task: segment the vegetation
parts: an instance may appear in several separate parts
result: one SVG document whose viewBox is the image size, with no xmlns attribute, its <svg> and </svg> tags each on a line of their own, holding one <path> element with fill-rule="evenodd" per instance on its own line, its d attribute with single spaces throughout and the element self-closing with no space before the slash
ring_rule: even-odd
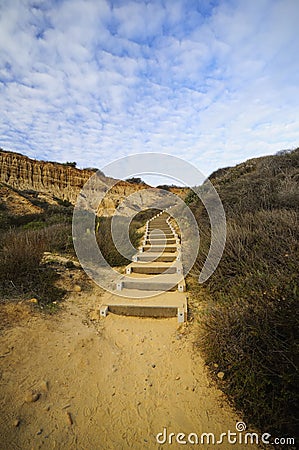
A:
<svg viewBox="0 0 299 450">
<path fill-rule="evenodd" d="M 220 387 L 234 400 L 236 408 L 244 410 L 247 421 L 276 436 L 295 435 L 297 429 L 298 389 L 298 283 L 299 275 L 298 262 L 299 238 L 298 211 L 299 149 L 272 156 L 251 160 L 234 168 L 228 168 L 217 171 L 210 178 L 222 200 L 227 216 L 227 242 L 222 259 L 214 274 L 202 288 L 208 301 L 200 319 L 201 331 L 198 342 L 204 353 L 207 362 L 214 372 L 222 371 L 225 375 Z M 193 211 L 199 224 L 201 239 L 200 253 L 192 275 L 197 276 L 205 260 L 210 244 L 209 220 L 204 208 L 194 193 L 190 191 L 186 200 Z M 198 288 L 194 292 L 194 296 L 199 296 Z"/>
<path fill-rule="evenodd" d="M 111 217 L 99 217 L 97 221 L 98 224 L 97 229 L 97 241 L 102 254 L 107 262 L 112 266 L 121 266 L 129 264 L 130 260 L 128 259 L 120 253 L 118 251 L 113 241 L 111 230 L 112 221 Z M 135 216 L 130 223 L 129 232 L 130 242 L 134 249 L 134 250 L 127 245 L 125 247 L 127 254 L 132 257 L 138 246 L 143 233 L 138 230 L 144 226 L 145 222 L 151 217 L 160 211 L 151 209 L 150 210 L 142 211 Z M 120 235 L 119 237 L 124 245 L 128 243 L 126 233 L 125 225 L 122 226 L 122 223 L 125 224 L 124 218 L 119 218 L 119 225 L 118 230 L 124 233 L 123 239 Z"/>
<path fill-rule="evenodd" d="M 62 206 L 68 207 L 72 207 L 72 203 L 65 199 L 61 199 L 57 197 L 54 197 L 54 198 L 59 205 Z"/>
<path fill-rule="evenodd" d="M 0 277 L 0 291 L 2 299 L 8 299 L 22 296 L 35 297 L 39 300 L 41 305 L 45 305 L 51 302 L 56 301 L 62 298 L 65 292 L 61 289 L 55 286 L 55 282 L 58 276 L 54 270 L 41 264 L 44 251 L 51 249 L 51 240 L 46 239 L 52 237 L 52 243 L 54 240 L 54 232 L 51 237 L 51 233 L 55 230 L 47 230 L 47 234 L 42 230 L 38 230 L 10 229 L 2 234 L 0 245 L 0 264 L 1 268 Z"/>
<path fill-rule="evenodd" d="M 126 179 L 126 181 L 131 183 L 144 185 L 146 184 L 141 178 L 137 177 L 133 177 Z"/>
<path fill-rule="evenodd" d="M 57 288 L 55 283 L 59 276 L 53 267 L 43 263 L 43 255 L 45 251 L 60 253 L 75 256 L 72 237 L 72 223 L 73 207 L 70 202 L 55 197 L 57 204 L 53 205 L 39 199 L 34 191 L 25 191 L 21 192 L 15 190 L 18 194 L 23 196 L 33 204 L 41 208 L 41 212 L 37 213 L 21 215 L 15 215 L 8 210 L 4 202 L 0 202 L 0 294 L 2 300 L 17 299 L 21 297 L 36 297 L 41 305 L 47 305 L 56 300 L 62 299 L 65 293 L 62 289 Z M 112 266 L 121 266 L 127 264 L 128 260 L 118 252 L 114 244 L 111 233 L 111 217 L 101 217 L 96 219 L 97 238 L 100 249 L 107 262 Z M 158 210 L 141 211 L 134 217 L 130 225 L 129 230 L 131 245 L 136 248 L 142 235 L 137 229 L 143 226 L 148 218 L 155 214 Z M 86 235 L 85 223 L 89 212 L 85 211 L 80 222 L 82 229 L 82 241 Z M 128 247 L 129 256 L 137 250 Z M 125 232 L 125 228 L 120 226 L 121 232 Z M 127 236 L 123 237 L 123 242 L 127 242 Z M 86 245 L 90 245 L 90 240 L 86 239 Z M 120 218 L 121 225 L 125 218 Z"/>
<path fill-rule="evenodd" d="M 97 168 L 93 167 L 87 167 L 82 170 L 85 170 L 97 173 L 97 175 L 101 177 L 101 176 L 104 177 L 105 177 L 105 175 L 103 171 Z"/>
<path fill-rule="evenodd" d="M 21 297 L 36 297 L 41 305 L 46 305 L 54 301 L 62 299 L 65 293 L 63 289 L 58 288 L 55 284 L 59 276 L 54 269 L 42 264 L 43 251 L 55 251 L 68 254 L 73 253 L 71 222 L 72 216 L 72 206 L 63 201 L 56 205 L 52 205 L 42 202 L 44 209 L 40 214 L 14 215 L 8 212 L 3 203 L 0 209 L 0 298 L 8 300 Z M 27 199 L 31 192 L 24 192 Z M 33 195 L 32 203 L 36 200 Z"/>
<path fill-rule="evenodd" d="M 163 184 L 164 185 L 159 185 L 158 184 L 157 189 L 167 190 L 165 191 L 171 191 L 171 189 L 181 189 L 181 186 L 178 186 L 173 184 L 169 185 Z"/>
<path fill-rule="evenodd" d="M 76 162 L 70 162 L 68 161 L 62 164 L 70 167 L 76 168 L 77 164 Z"/>
</svg>

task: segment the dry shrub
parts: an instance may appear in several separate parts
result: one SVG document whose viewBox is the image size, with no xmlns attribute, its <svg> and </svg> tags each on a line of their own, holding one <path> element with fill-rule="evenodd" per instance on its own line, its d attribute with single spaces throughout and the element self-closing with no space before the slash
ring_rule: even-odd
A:
<svg viewBox="0 0 299 450">
<path fill-rule="evenodd" d="M 0 264 L 1 268 L 0 277 L 1 281 L 9 280 L 13 282 L 18 279 L 27 278 L 31 278 L 35 273 L 37 271 L 45 249 L 45 241 L 40 233 L 35 231 L 17 231 L 13 229 L 6 232 L 2 237 L 2 243 L 0 253 Z"/>
<path fill-rule="evenodd" d="M 49 268 L 41 266 L 41 261 L 43 256 L 43 252 L 47 249 L 47 243 L 44 230 L 26 230 L 12 229 L 2 234 L 0 245 L 0 294 L 2 298 L 7 300 L 11 298 L 22 296 L 32 296 L 37 297 L 40 301 L 42 305 L 62 298 L 65 292 L 54 285 L 58 276 L 54 271 Z"/>
<path fill-rule="evenodd" d="M 112 217 L 100 217 L 98 221 L 98 227 L 96 236 L 98 245 L 101 252 L 104 258 L 110 266 L 122 266 L 128 264 L 129 260 L 119 253 L 115 245 L 112 237 L 111 226 Z M 123 232 L 124 232 L 123 238 L 123 242 L 126 243 L 127 239 L 124 226 Z"/>
<path fill-rule="evenodd" d="M 201 297 L 205 292 L 211 300 L 209 307 L 201 319 L 201 331 L 198 342 L 204 352 L 206 361 L 226 374 L 221 386 L 251 423 L 275 435 L 294 436 L 298 428 L 298 324 L 299 273 L 298 260 L 299 248 L 298 203 L 298 175 L 299 149 L 285 154 L 253 160 L 236 167 L 215 173 L 213 181 L 223 202 L 227 217 L 227 237 L 225 249 L 218 268 L 201 290 Z M 205 261 L 210 245 L 209 221 L 202 205 L 190 195 L 188 200 L 199 223 L 201 241 L 198 259 L 193 272 L 197 276 Z"/>
<path fill-rule="evenodd" d="M 252 291 L 250 296 L 241 297 L 228 304 L 212 304 L 202 323 L 202 333 L 199 341 L 206 357 L 207 362 L 213 366 L 217 362 L 219 369 L 225 373 L 225 382 L 222 387 L 225 391 L 234 401 L 236 406 L 244 411 L 248 420 L 261 428 L 274 434 L 288 434 L 294 437 L 299 424 L 296 419 L 299 396 L 297 388 L 298 382 L 298 362 L 296 338 L 299 324 L 297 309 L 298 294 L 295 276 L 275 287 L 270 279 L 267 291 Z"/>
<path fill-rule="evenodd" d="M 206 285 L 206 289 L 212 297 L 213 301 L 202 321 L 200 341 L 208 363 L 217 363 L 226 376 L 226 382 L 222 385 L 226 392 L 252 423 L 273 433 L 294 435 L 297 426 L 296 415 L 298 374 L 296 367 L 298 360 L 298 281 L 299 277 L 298 264 L 298 242 L 299 232 L 297 212 L 288 210 L 268 210 L 247 214 L 228 221 L 226 245 L 222 259 L 218 268 Z M 205 249 L 202 254 L 208 249 L 209 237 L 206 232 Z M 204 262 L 203 258 L 198 267 Z"/>
<path fill-rule="evenodd" d="M 297 264 L 299 235 L 298 215 L 296 211 L 282 210 L 265 210 L 254 213 L 247 213 L 235 219 L 227 219 L 227 235 L 225 249 L 218 268 L 205 287 L 219 299 L 224 293 L 233 297 L 243 292 L 244 286 L 250 282 L 251 286 L 261 286 L 264 273 L 278 273 L 287 276 L 292 273 Z M 201 232 L 201 246 L 194 272 L 197 276 L 205 260 L 210 244 L 210 233 L 206 226 Z M 250 276 L 254 273 L 255 277 Z"/>
<path fill-rule="evenodd" d="M 50 225 L 42 229 L 42 234 L 44 238 L 47 251 L 56 251 L 61 252 L 74 253 L 74 250 L 72 238 L 72 229 L 71 224 L 65 223 L 59 223 Z"/>
<path fill-rule="evenodd" d="M 117 231 L 121 234 L 117 237 L 122 243 L 123 249 L 131 258 L 136 251 L 137 253 L 137 248 L 143 235 L 139 230 L 146 222 L 150 218 L 160 211 L 156 209 L 150 209 L 148 210 L 142 211 L 136 214 L 130 223 L 129 232 L 129 240 L 126 231 L 126 220 L 120 216 L 117 217 L 118 223 Z M 122 266 L 128 264 L 130 261 L 117 250 L 112 237 L 111 229 L 112 221 L 111 217 L 101 217 L 97 219 L 97 241 L 102 254 L 106 261 L 112 266 Z M 131 246 L 133 246 L 133 250 Z"/>
</svg>

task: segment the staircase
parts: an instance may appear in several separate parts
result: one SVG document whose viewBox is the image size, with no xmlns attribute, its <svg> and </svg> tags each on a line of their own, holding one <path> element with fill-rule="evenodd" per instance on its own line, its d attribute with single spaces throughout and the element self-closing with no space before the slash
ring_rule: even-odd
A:
<svg viewBox="0 0 299 450">
<path fill-rule="evenodd" d="M 144 316 L 165 317 L 177 316 L 179 322 L 185 322 L 187 313 L 187 301 L 184 293 L 186 289 L 181 258 L 181 250 L 180 239 L 171 222 L 171 216 L 164 210 L 146 222 L 146 228 L 142 243 L 138 253 L 133 256 L 133 261 L 125 268 L 125 275 L 121 275 L 116 285 L 117 295 L 112 296 L 100 309 L 100 315 L 105 317 L 108 311 L 120 314 Z"/>
</svg>

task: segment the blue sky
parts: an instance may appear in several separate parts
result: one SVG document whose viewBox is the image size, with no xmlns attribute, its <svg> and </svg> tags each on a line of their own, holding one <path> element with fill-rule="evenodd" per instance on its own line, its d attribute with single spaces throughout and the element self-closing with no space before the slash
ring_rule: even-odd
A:
<svg viewBox="0 0 299 450">
<path fill-rule="evenodd" d="M 279 150 L 297 147 L 299 143 L 299 0 L 151 0 L 147 1 L 109 0 L 0 0 L 0 99 L 1 105 L 0 128 L 0 146 L 5 149 L 20 152 L 34 158 L 61 161 L 77 161 L 79 167 L 94 166 L 100 168 L 117 158 L 140 152 L 161 152 L 182 158 L 192 163 L 206 175 L 218 168 L 236 164 L 252 157 L 275 153 Z"/>
</svg>

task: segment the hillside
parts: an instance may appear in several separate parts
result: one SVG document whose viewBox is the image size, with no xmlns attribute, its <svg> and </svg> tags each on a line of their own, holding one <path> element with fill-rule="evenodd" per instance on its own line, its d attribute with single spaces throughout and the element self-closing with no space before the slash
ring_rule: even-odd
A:
<svg viewBox="0 0 299 450">
<path fill-rule="evenodd" d="M 86 210 L 96 210 L 98 236 L 101 250 L 109 264 L 116 266 L 126 264 L 127 260 L 117 252 L 111 234 L 111 218 L 117 209 L 118 215 L 133 217 L 129 232 L 131 242 L 136 246 L 140 237 L 138 230 L 153 213 L 146 205 L 151 204 L 150 208 L 170 206 L 165 190 L 150 187 L 139 179 L 134 178 L 130 181 L 116 180 L 105 176 L 102 172 L 95 169 L 77 169 L 74 163 L 61 163 L 37 161 L 17 153 L 0 150 L 0 262 L 1 266 L 0 281 L 0 295 L 7 298 L 36 295 L 44 305 L 51 304 L 54 297 L 63 298 L 63 290 L 55 287 L 55 272 L 41 266 L 44 252 L 56 252 L 65 254 L 73 260 L 76 258 L 72 243 L 72 218 L 74 206 L 82 187 L 92 177 L 92 188 L 104 196 L 99 204 L 93 205 L 95 196 L 80 195 L 81 205 Z M 176 195 L 185 197 L 186 188 L 167 187 L 167 191 L 175 191 Z M 146 191 L 146 196 L 141 193 Z"/>
<path fill-rule="evenodd" d="M 75 205 L 79 193 L 86 182 L 95 173 L 97 169 L 80 169 L 73 167 L 74 163 L 60 163 L 35 160 L 21 154 L 7 151 L 0 149 L 0 187 L 1 191 L 0 208 L 7 207 L 7 211 L 11 214 L 32 214 L 41 212 L 49 205 Z M 151 188 L 146 184 L 112 179 L 97 171 L 97 186 L 105 195 L 98 208 L 97 212 L 98 216 L 112 216 L 119 205 L 132 194 L 141 190 Z M 141 196 L 134 197 L 134 205 L 126 200 L 121 210 L 123 215 L 130 214 L 132 209 L 137 212 L 142 209 L 143 201 Z M 168 191 L 172 192 L 182 198 L 186 195 L 188 188 L 166 187 Z M 152 187 L 152 198 L 163 199 L 163 192 Z"/>
<path fill-rule="evenodd" d="M 298 209 L 299 207 L 298 185 L 299 181 L 299 148 L 292 151 L 283 151 L 273 156 L 268 156 L 251 159 L 234 167 L 221 169 L 211 174 L 209 178 L 217 190 L 221 197 L 228 215 L 232 209 L 235 213 L 238 211 L 244 211 L 279 208 Z"/>
<path fill-rule="evenodd" d="M 82 188 L 87 181 L 96 171 L 88 169 L 79 169 L 67 164 L 34 160 L 20 154 L 6 151 L 0 149 L 0 183 L 8 189 L 10 188 L 15 192 L 10 194 L 12 197 L 16 195 L 23 197 L 27 200 L 27 210 L 33 212 L 35 205 L 42 206 L 42 203 L 47 204 L 55 205 L 63 203 L 74 205 Z M 98 214 L 108 216 L 113 215 L 115 209 L 121 200 L 134 192 L 146 187 L 146 185 L 135 184 L 124 181 L 119 181 L 112 188 L 101 204 Z M 97 185 L 104 193 L 117 181 L 100 174 L 97 178 Z M 31 211 L 29 203 L 33 204 Z M 4 196 L 1 201 L 6 201 Z"/>
<path fill-rule="evenodd" d="M 299 326 L 298 307 L 299 289 L 298 285 L 299 275 L 298 259 L 299 255 L 299 224 L 298 220 L 299 204 L 299 149 L 261 158 L 252 159 L 236 166 L 215 171 L 210 177 L 223 203 L 227 219 L 227 236 L 225 249 L 217 270 L 202 288 L 193 282 L 193 293 L 196 305 L 192 313 L 198 318 L 198 305 L 206 311 L 198 319 L 201 324 L 198 342 L 212 371 L 216 374 L 220 371 L 225 374 L 221 386 L 239 408 L 245 412 L 248 421 L 274 434 L 295 436 L 298 425 L 297 417 L 298 403 L 298 332 Z M 193 274 L 195 278 L 203 264 L 210 244 L 209 220 L 203 206 L 191 192 L 186 201 L 191 207 L 198 221 L 201 235 L 201 248 Z M 201 188 L 204 196 L 207 190 L 205 183 Z"/>
<path fill-rule="evenodd" d="M 249 427 L 277 436 L 294 437 L 298 426 L 298 328 L 299 231 L 298 220 L 299 149 L 265 157 L 252 159 L 236 166 L 215 171 L 210 177 L 222 200 L 227 218 L 227 236 L 225 250 L 217 270 L 203 287 L 198 285 L 197 278 L 210 246 L 210 221 L 203 206 L 191 190 L 185 199 L 197 220 L 200 233 L 200 248 L 197 261 L 187 281 L 189 292 L 189 322 L 184 330 L 178 330 L 179 340 L 184 336 L 190 357 L 185 359 L 180 342 L 175 345 L 184 369 L 175 379 L 175 384 L 186 376 L 189 382 L 178 391 L 173 391 L 173 383 L 166 383 L 170 400 L 168 411 L 179 425 L 182 417 L 204 419 L 200 415 L 202 386 L 210 383 L 202 374 L 204 368 L 197 354 L 203 355 L 212 375 Z M 104 423 L 113 425 L 127 409 L 134 410 L 130 399 L 138 392 L 150 392 L 150 412 L 153 416 L 160 403 L 155 402 L 159 393 L 160 378 L 153 379 L 144 388 L 138 379 L 129 393 L 121 381 L 130 376 L 127 369 L 135 357 L 135 349 L 151 338 L 151 330 L 156 330 L 147 352 L 146 366 L 140 363 L 147 383 L 150 378 L 147 369 L 154 357 L 165 369 L 160 375 L 166 379 L 174 366 L 169 354 L 169 339 L 164 337 L 163 346 L 159 338 L 166 330 L 164 323 L 147 318 L 147 332 L 141 340 L 143 322 L 139 319 L 109 317 L 105 326 L 100 327 L 95 309 L 101 294 L 79 268 L 72 245 L 71 228 L 73 205 L 65 181 L 71 182 L 74 174 L 74 191 L 84 182 L 84 171 L 59 164 L 56 176 L 54 163 L 35 162 L 21 155 L 9 155 L 24 168 L 10 171 L 9 164 L 4 165 L 0 204 L 0 321 L 4 329 L 11 328 L 2 356 L 11 359 L 13 366 L 19 358 L 23 343 L 18 333 L 19 326 L 34 343 L 45 324 L 42 316 L 37 319 L 31 313 L 45 312 L 66 311 L 66 316 L 59 316 L 62 337 L 72 338 L 74 331 L 67 326 L 77 316 L 84 326 L 95 326 L 99 333 L 98 349 L 103 349 L 101 333 L 123 346 L 121 354 L 127 358 L 117 368 L 111 395 L 108 368 L 104 398 L 119 392 L 122 404 L 113 405 L 113 414 L 104 418 Z M 116 267 L 127 264 L 115 249 L 110 232 L 112 214 L 121 199 L 131 192 L 138 192 L 145 185 L 120 181 L 114 188 L 99 218 L 98 242 L 109 263 Z M 21 423 L 21 436 L 32 442 L 33 424 L 27 428 L 29 415 L 36 416 L 26 408 L 20 408 L 15 423 Z M 146 211 L 138 213 L 130 229 L 131 241 L 137 248 L 141 230 L 150 213 Z M 219 420 L 222 410 L 211 391 L 206 390 L 205 411 L 213 410 L 213 427 Z M 60 386 L 53 387 L 54 373 L 41 370 L 38 377 L 45 380 L 50 373 L 50 392 L 41 393 L 41 400 L 60 396 Z M 35 166 L 50 164 L 51 181 L 29 175 L 36 172 Z M 43 361 L 48 351 L 48 333 L 47 324 L 38 353 L 38 360 Z M 17 403 L 3 404 L 12 420 L 22 401 L 23 393 L 18 391 Z M 20 368 L 26 380 L 28 373 L 33 373 L 36 354 L 30 353 L 30 359 Z M 68 388 L 63 399 L 75 409 L 76 420 L 83 426 L 84 418 L 80 418 L 81 402 L 68 401 Z M 177 411 L 177 397 L 184 390 L 188 391 L 186 410 Z M 5 439 L 14 434 L 14 428 L 5 418 Z M 72 392 L 78 392 L 78 377 L 76 371 L 70 382 Z M 230 411 L 225 422 L 228 429 L 234 429 L 234 414 Z M 39 389 L 39 380 L 30 378 L 24 386 Z M 40 410 L 40 429 L 47 428 L 47 419 Z M 143 420 L 136 408 L 139 425 L 138 437 L 142 435 Z M 108 342 L 104 357 L 109 359 L 114 345 Z M 63 427 L 63 419 L 56 411 L 51 417 Z M 81 364 L 82 353 L 74 351 L 75 364 Z M 54 367 L 61 362 L 55 359 L 56 346 L 51 356 Z M 205 183 L 200 187 L 203 195 L 210 195 Z M 127 333 L 125 345 L 119 336 L 125 329 Z M 142 209 L 142 197 L 132 208 Z M 175 330 L 170 322 L 169 329 L 175 342 Z M 94 344 L 87 353 L 92 361 Z M 107 189 L 106 177 L 102 176 L 103 189 Z M 187 190 L 175 188 L 182 197 Z M 56 336 L 55 322 L 49 326 Z M 164 195 L 157 188 L 152 195 Z M 101 421 L 101 410 L 94 415 Z M 62 345 L 61 358 L 67 350 Z M 97 364 L 90 369 L 98 373 Z M 87 391 L 85 395 L 93 397 L 93 392 Z M 275 448 L 296 448 L 290 445 Z M 15 357 L 12 351 L 14 347 L 18 349 Z M 69 369 L 68 355 L 65 374 Z M 140 336 L 134 334 L 138 327 Z M 126 426 L 120 425 L 122 433 Z M 16 374 L 14 383 L 19 382 Z"/>
<path fill-rule="evenodd" d="M 58 448 L 69 449 L 157 448 L 157 435 L 165 429 L 197 433 L 204 440 L 211 439 L 205 434 L 210 430 L 218 438 L 222 430 L 235 429 L 242 418 L 230 406 L 221 392 L 211 383 L 201 357 L 195 350 L 187 324 L 177 324 L 177 318 L 126 317 L 110 314 L 104 319 L 99 316 L 99 303 L 108 301 L 110 293 L 105 292 L 89 279 L 76 260 L 72 247 L 71 226 L 73 207 L 70 197 L 59 198 L 59 189 L 52 189 L 50 183 L 27 181 L 31 169 L 14 182 L 9 178 L 1 185 L 0 228 L 0 372 L 1 384 L 0 407 L 0 447 L 7 449 Z M 116 254 L 110 234 L 111 217 L 97 217 L 99 246 L 112 265 L 118 266 L 124 263 Z M 154 214 L 146 210 L 138 213 L 129 230 L 132 243 L 137 247 L 145 221 Z M 124 182 L 121 189 L 114 191 L 115 199 L 119 201 L 127 187 L 140 189 Z M 136 213 L 142 205 L 142 197 L 134 206 Z M 151 195 L 163 195 L 157 188 Z M 179 196 L 185 191 L 174 187 Z M 242 450 L 242 446 L 237 444 L 234 448 Z M 110 211 L 114 208 L 113 198 Z"/>
</svg>

